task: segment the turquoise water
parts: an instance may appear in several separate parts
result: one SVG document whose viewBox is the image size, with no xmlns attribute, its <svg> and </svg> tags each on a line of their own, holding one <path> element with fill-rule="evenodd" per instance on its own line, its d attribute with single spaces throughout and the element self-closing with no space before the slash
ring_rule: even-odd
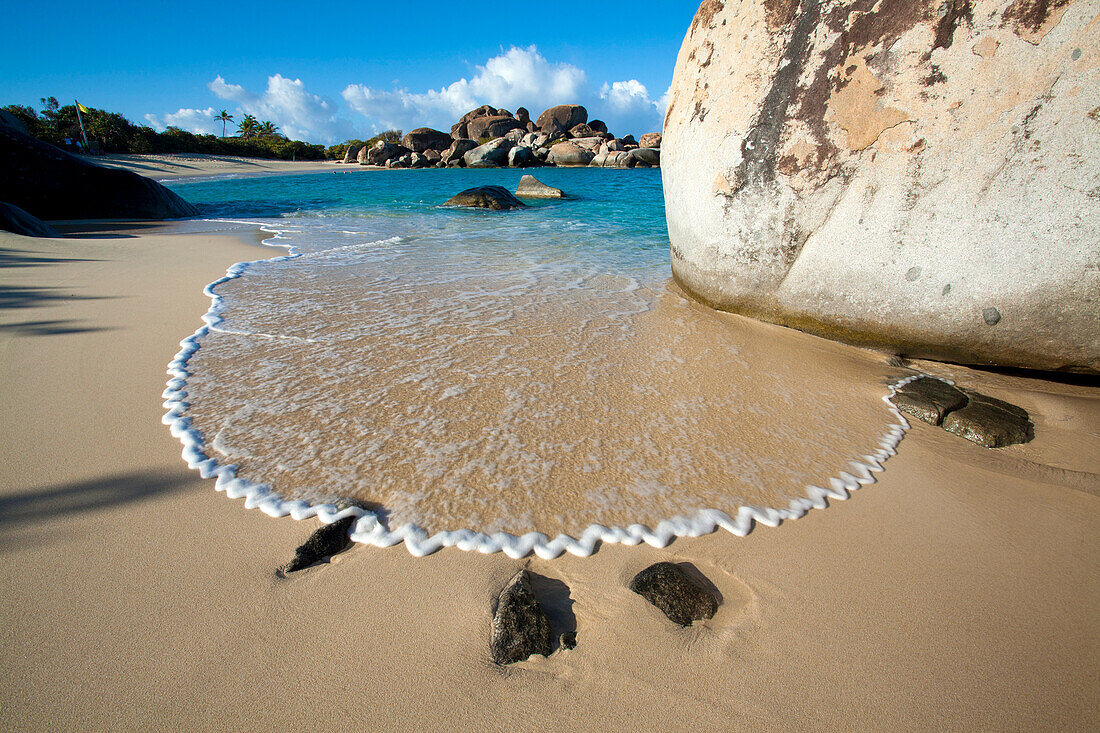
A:
<svg viewBox="0 0 1100 733">
<path fill-rule="evenodd" d="M 730 525 L 742 506 L 806 508 L 807 486 L 825 486 L 854 460 L 875 453 L 892 420 L 878 393 L 880 381 L 835 362 L 816 345 L 773 344 L 775 330 L 716 313 L 686 298 L 672 286 L 660 170 L 537 169 L 537 178 L 568 193 L 566 200 L 530 201 L 527 209 L 500 212 L 443 207 L 444 201 L 465 188 L 495 183 L 513 191 L 523 173 L 509 170 L 342 171 L 335 172 L 175 183 L 171 186 L 210 218 L 255 222 L 271 233 L 271 258 L 243 265 L 210 288 L 216 305 L 180 362 L 175 428 L 195 450 L 188 461 L 226 467 L 255 494 L 314 504 L 357 500 L 379 520 L 368 541 L 389 542 L 410 526 L 418 533 L 460 531 L 464 534 L 416 545 L 421 548 L 476 537 L 479 548 L 508 546 L 485 533 L 579 535 L 592 526 L 661 528 L 662 537 Z"/>
</svg>

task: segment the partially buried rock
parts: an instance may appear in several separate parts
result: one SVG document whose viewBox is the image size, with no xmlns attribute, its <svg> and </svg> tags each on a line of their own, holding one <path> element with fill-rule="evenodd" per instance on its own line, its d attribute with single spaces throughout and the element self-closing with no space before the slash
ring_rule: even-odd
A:
<svg viewBox="0 0 1100 733">
<path fill-rule="evenodd" d="M 711 619 L 716 612 L 719 604 L 718 599 L 710 589 L 706 588 L 694 579 L 681 567 L 669 562 L 659 562 L 638 573 L 630 583 L 630 589 L 643 597 L 659 609 L 673 622 L 683 627 L 689 626 L 696 620 Z"/>
<path fill-rule="evenodd" d="M 529 175 L 524 175 L 517 186 L 516 197 L 533 198 L 564 198 L 564 192 L 560 189 L 548 186 L 543 183 L 533 176 Z"/>
<path fill-rule="evenodd" d="M 497 210 L 508 210 L 527 207 L 526 205 L 501 186 L 494 186 L 490 185 L 467 189 L 455 195 L 444 204 L 448 206 L 461 206 L 492 209 Z"/>
<path fill-rule="evenodd" d="M 897 409 L 932 425 L 941 425 L 946 415 L 967 405 L 968 399 L 964 392 L 942 380 L 930 377 L 923 377 L 910 382 L 899 389 L 889 398 Z"/>
<path fill-rule="evenodd" d="M 552 653 L 552 634 L 550 624 L 530 587 L 530 578 L 527 570 L 520 570 L 500 593 L 492 622 L 492 634 L 490 648 L 492 659 L 496 664 L 505 665 L 525 660 L 533 654 L 548 656 Z"/>
<path fill-rule="evenodd" d="M 1016 444 L 1029 442 L 1034 436 L 1034 428 L 1025 409 L 975 392 L 967 391 L 969 402 L 966 406 L 947 415 L 943 422 L 943 429 L 987 448 L 998 448 Z"/>
<path fill-rule="evenodd" d="M 300 546 L 296 550 L 294 558 L 282 567 L 281 571 L 285 574 L 303 569 L 344 550 L 351 544 L 349 533 L 352 525 L 357 517 L 349 516 L 332 523 L 324 525 L 318 529 Z"/>
<path fill-rule="evenodd" d="M 32 237 L 60 237 L 61 235 L 49 225 L 18 207 L 9 203 L 0 202 L 0 230 L 5 230 L 20 235 Z"/>
</svg>

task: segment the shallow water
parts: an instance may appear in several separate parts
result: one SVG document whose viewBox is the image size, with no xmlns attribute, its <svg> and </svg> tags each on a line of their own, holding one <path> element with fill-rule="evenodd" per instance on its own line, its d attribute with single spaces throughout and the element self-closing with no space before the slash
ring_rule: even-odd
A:
<svg viewBox="0 0 1100 733">
<path fill-rule="evenodd" d="M 199 339 L 199 349 L 187 361 L 187 416 L 201 435 L 203 452 L 250 482 L 267 485 L 284 498 L 323 502 L 354 497 L 377 512 L 390 528 L 413 523 L 430 533 L 442 530 L 579 535 L 588 525 L 647 525 L 713 508 L 734 515 L 742 505 L 780 507 L 849 468 L 849 462 L 874 452 L 895 418 L 882 400 L 887 369 L 870 354 L 709 310 L 685 299 L 671 283 L 660 176 L 656 170 L 551 169 L 534 171 L 541 180 L 574 196 L 507 213 L 447 209 L 439 204 L 464 187 L 494 183 L 514 189 L 521 172 L 448 170 L 329 173 L 177 184 L 172 187 L 211 216 L 261 221 L 298 256 L 253 264 L 239 277 L 217 285 L 222 320 Z"/>
</svg>

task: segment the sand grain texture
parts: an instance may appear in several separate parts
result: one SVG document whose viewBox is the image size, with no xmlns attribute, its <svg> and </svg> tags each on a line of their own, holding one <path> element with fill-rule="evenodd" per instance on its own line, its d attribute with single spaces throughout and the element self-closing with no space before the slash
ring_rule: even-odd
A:
<svg viewBox="0 0 1100 733">
<path fill-rule="evenodd" d="M 594 557 L 520 561 L 449 550 L 418 560 L 403 550 L 358 547 L 281 582 L 271 572 L 317 526 L 246 511 L 185 469 L 176 442 L 160 422 L 164 368 L 209 305 L 200 289 L 233 262 L 262 256 L 252 232 L 214 233 L 190 223 L 190 233 L 175 235 L 158 226 L 116 233 L 126 238 L 35 240 L 0 234 L 0 444 L 0 547 L 6 571 L 0 577 L 0 726 L 11 730 L 440 728 L 552 730 L 723 729 L 1096 729 L 1100 724 L 1100 577 L 1095 546 L 1100 517 L 1097 477 L 1098 399 L 1094 389 L 944 368 L 974 388 L 1028 408 L 1036 423 L 1036 439 L 1028 445 L 990 452 L 930 426 L 916 423 L 879 481 L 848 500 L 778 528 L 760 527 L 742 540 L 723 533 L 673 543 L 669 548 L 604 546 Z M 491 597 L 523 566 L 570 587 L 563 605 L 576 617 L 577 648 L 498 671 L 488 659 Z M 724 599 L 714 619 L 682 631 L 626 587 L 636 572 L 660 560 L 691 563 L 712 580 Z"/>
</svg>

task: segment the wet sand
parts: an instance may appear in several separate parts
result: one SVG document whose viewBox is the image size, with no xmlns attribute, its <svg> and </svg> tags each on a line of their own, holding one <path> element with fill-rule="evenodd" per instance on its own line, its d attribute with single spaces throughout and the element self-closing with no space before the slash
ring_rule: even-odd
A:
<svg viewBox="0 0 1100 733">
<path fill-rule="evenodd" d="M 723 533 L 676 541 L 667 548 L 603 546 L 593 557 L 515 560 L 448 549 L 418 560 L 404 550 L 358 547 L 282 582 L 272 574 L 317 523 L 270 518 L 227 499 L 183 466 L 178 445 L 160 421 L 165 366 L 209 305 L 200 289 L 233 262 L 264 256 L 254 230 L 204 232 L 194 223 L 186 235 L 156 226 L 64 240 L 33 240 L 0 233 L 0 443 L 0 547 L 6 570 L 0 584 L 4 652 L 0 659 L 0 708 L 5 729 L 163 729 L 440 728 L 624 730 L 698 726 L 784 729 L 1095 729 L 1100 723 L 1100 575 L 1098 571 L 1100 398 L 1096 388 L 924 364 L 1031 410 L 1037 436 L 1031 445 L 990 452 L 924 424 L 915 424 L 874 486 L 779 528 L 758 527 L 744 539 Z M 490 600 L 518 567 L 567 585 L 549 584 L 558 618 L 576 627 L 578 648 L 499 670 L 488 661 Z M 682 631 L 625 587 L 631 575 L 658 559 L 691 563 L 712 580 L 726 600 L 713 621 Z"/>
<path fill-rule="evenodd" d="M 224 175 L 246 176 L 293 173 L 306 173 L 326 170 L 349 171 L 379 169 L 373 166 L 345 165 L 326 160 L 318 161 L 293 161 L 200 154 L 116 155 L 95 156 L 89 159 L 101 165 L 125 169 L 156 180 L 167 180 Z"/>
</svg>

